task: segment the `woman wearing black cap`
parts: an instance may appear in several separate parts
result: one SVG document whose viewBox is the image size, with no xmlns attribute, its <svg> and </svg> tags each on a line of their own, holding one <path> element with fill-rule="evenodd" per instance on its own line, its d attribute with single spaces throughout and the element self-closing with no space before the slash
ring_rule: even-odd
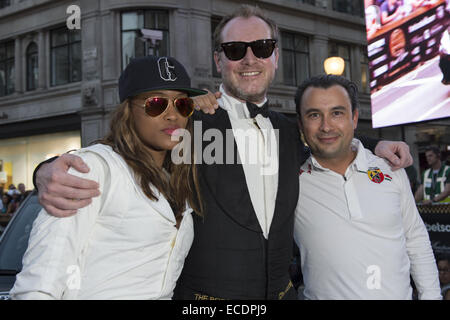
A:
<svg viewBox="0 0 450 320">
<path fill-rule="evenodd" d="M 190 97 L 206 92 L 190 88 L 190 80 L 183 66 L 173 58 L 148 56 L 132 60 L 119 78 L 119 92 L 121 103 L 113 115 L 109 134 L 98 143 L 76 152 L 90 167 L 89 174 L 81 174 L 74 170 L 70 170 L 72 174 L 98 181 L 101 189 L 101 196 L 94 199 L 88 207 L 81 209 L 78 214 L 67 218 L 55 218 L 42 210 L 34 223 L 27 250 L 23 259 L 23 267 L 10 294 L 13 299 L 170 299 L 193 239 L 192 207 L 197 213 L 202 213 L 194 163 L 175 165 L 171 160 L 171 151 L 178 142 L 173 137 L 192 125 L 190 117 L 194 107 Z"/>
</svg>

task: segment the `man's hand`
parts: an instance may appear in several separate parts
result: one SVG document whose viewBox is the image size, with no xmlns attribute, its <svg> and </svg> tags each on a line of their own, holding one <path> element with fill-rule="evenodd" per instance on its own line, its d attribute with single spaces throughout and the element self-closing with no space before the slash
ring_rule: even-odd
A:
<svg viewBox="0 0 450 320">
<path fill-rule="evenodd" d="M 82 208 L 88 205 L 92 202 L 91 198 L 100 195 L 99 186 L 97 182 L 91 180 L 83 179 L 67 173 L 71 166 L 78 171 L 84 173 L 90 172 L 88 166 L 84 163 L 82 159 L 76 155 L 64 154 L 53 162 L 42 165 L 36 173 L 36 183 L 39 193 L 39 201 L 46 211 L 50 214 L 57 217 L 67 217 L 76 213 L 78 209 Z"/>
<path fill-rule="evenodd" d="M 424 200 L 420 203 L 423 205 L 431 205 L 432 204 L 432 200 Z"/>
<path fill-rule="evenodd" d="M 208 93 L 203 95 L 193 97 L 194 104 L 196 110 L 200 110 L 207 114 L 214 114 L 216 109 L 219 107 L 217 100 L 221 97 L 221 92 L 219 92 L 213 93 L 206 89 L 203 89 L 209 92 Z"/>
<path fill-rule="evenodd" d="M 413 164 L 413 160 L 409 150 L 409 146 L 405 143 L 401 141 L 393 141 L 381 140 L 377 145 L 375 149 L 375 154 L 380 157 L 388 160 L 393 170 L 397 170 L 398 169 L 407 167 Z"/>
</svg>

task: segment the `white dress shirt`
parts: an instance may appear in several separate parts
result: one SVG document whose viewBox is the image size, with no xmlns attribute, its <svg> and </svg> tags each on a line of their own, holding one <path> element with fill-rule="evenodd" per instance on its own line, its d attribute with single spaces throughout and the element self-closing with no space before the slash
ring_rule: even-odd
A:
<svg viewBox="0 0 450 320">
<path fill-rule="evenodd" d="M 420 299 L 441 299 L 438 274 L 427 231 L 416 207 L 405 170 L 392 171 L 387 163 L 364 148 L 359 140 L 353 139 L 353 147 L 357 149 L 357 156 L 347 169 L 344 176 L 323 167 L 311 156 L 302 167 L 300 178 L 300 193 L 295 215 L 294 237 L 300 249 L 302 269 L 305 285 L 304 293 L 307 299 L 412 299 L 412 291 L 410 280 L 410 273 L 417 287 Z M 382 172 L 377 177 L 369 178 L 368 171 L 375 173 L 377 168 Z"/>
<path fill-rule="evenodd" d="M 229 116 L 238 150 L 251 200 L 264 236 L 267 240 L 274 213 L 278 184 L 278 148 L 277 135 L 269 118 L 266 118 L 259 114 L 253 119 L 251 118 L 245 102 L 241 102 L 227 94 L 221 84 L 220 89 L 222 96 L 218 100 L 220 107 L 227 111 Z M 266 98 L 263 102 L 257 105 L 260 107 L 268 100 Z"/>
<path fill-rule="evenodd" d="M 108 146 L 97 144 L 76 152 L 90 166 L 90 172 L 84 175 L 70 168 L 69 173 L 99 182 L 101 196 L 94 198 L 90 205 L 79 210 L 76 215 L 66 218 L 55 218 L 42 209 L 33 225 L 27 250 L 23 258 L 23 267 L 10 294 L 13 299 L 170 299 L 193 240 L 193 223 L 190 209 L 185 211 L 179 229 L 175 227 L 176 221 L 172 210 L 167 200 L 154 188 L 158 201 L 152 201 L 147 198 L 135 180 L 134 175 L 123 159 Z"/>
</svg>

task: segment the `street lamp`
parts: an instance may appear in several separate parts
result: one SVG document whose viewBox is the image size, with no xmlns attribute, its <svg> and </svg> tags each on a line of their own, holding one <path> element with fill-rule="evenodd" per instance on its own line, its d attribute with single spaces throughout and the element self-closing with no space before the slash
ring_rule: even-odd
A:
<svg viewBox="0 0 450 320">
<path fill-rule="evenodd" d="M 345 62 L 343 58 L 337 56 L 333 56 L 328 58 L 324 61 L 324 68 L 326 73 L 329 74 L 338 75 L 342 75 L 344 71 L 345 66 Z"/>
</svg>

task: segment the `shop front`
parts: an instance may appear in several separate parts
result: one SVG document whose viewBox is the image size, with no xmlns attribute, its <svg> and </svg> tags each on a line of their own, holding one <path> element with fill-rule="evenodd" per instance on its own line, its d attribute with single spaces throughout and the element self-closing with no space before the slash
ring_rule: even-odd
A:
<svg viewBox="0 0 450 320">
<path fill-rule="evenodd" d="M 2 125 L 0 129 L 0 185 L 4 185 L 5 191 L 10 184 L 18 185 L 20 183 L 24 183 L 27 189 L 33 189 L 32 177 L 35 167 L 41 162 L 49 158 L 81 147 L 81 139 L 80 120 L 78 116 L 75 115 L 71 116 L 48 118 L 14 124 Z"/>
</svg>

